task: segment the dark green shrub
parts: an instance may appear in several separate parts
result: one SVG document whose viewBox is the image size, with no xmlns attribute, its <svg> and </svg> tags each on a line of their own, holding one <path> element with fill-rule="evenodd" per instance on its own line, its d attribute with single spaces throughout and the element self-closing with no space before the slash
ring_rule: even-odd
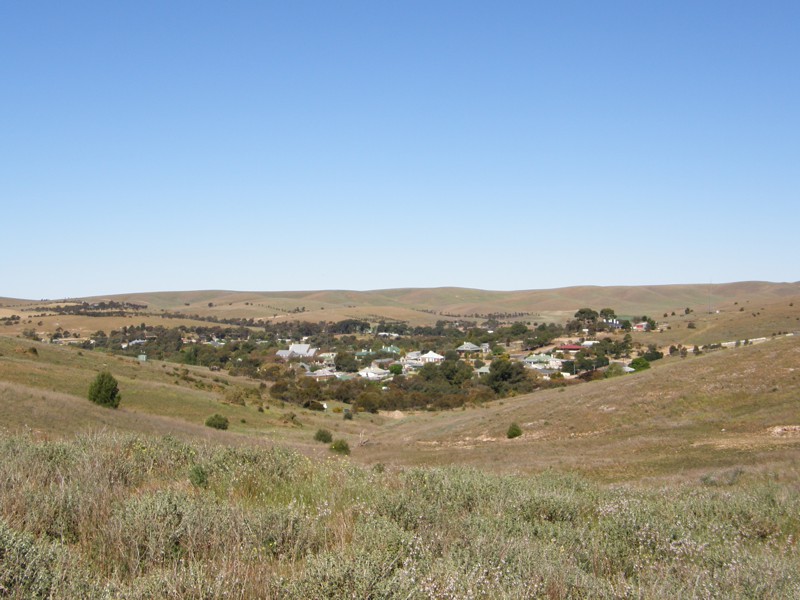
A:
<svg viewBox="0 0 800 600">
<path fill-rule="evenodd" d="M 117 408 L 119 404 L 121 397 L 119 393 L 118 384 L 115 378 L 107 371 L 103 371 L 96 376 L 90 386 L 88 394 L 88 399 L 93 402 L 102 406 L 113 408 Z"/>
<path fill-rule="evenodd" d="M 331 432 L 326 429 L 318 429 L 314 436 L 314 440 L 324 443 L 331 443 L 333 438 Z"/>
<path fill-rule="evenodd" d="M 196 487 L 206 488 L 208 485 L 208 472 L 203 466 L 199 465 L 195 465 L 190 468 L 188 479 Z"/>
<path fill-rule="evenodd" d="M 350 449 L 349 444 L 344 439 L 338 439 L 333 442 L 331 446 L 331 450 L 338 453 L 346 455 L 350 455 Z"/>
<path fill-rule="evenodd" d="M 520 426 L 516 423 L 512 423 L 509 427 L 507 431 L 507 438 L 512 439 L 521 436 L 523 432 Z"/>
<path fill-rule="evenodd" d="M 229 424 L 229 420 L 225 417 L 219 414 L 214 414 L 206 419 L 205 424 L 206 426 L 222 430 L 228 429 Z"/>
</svg>

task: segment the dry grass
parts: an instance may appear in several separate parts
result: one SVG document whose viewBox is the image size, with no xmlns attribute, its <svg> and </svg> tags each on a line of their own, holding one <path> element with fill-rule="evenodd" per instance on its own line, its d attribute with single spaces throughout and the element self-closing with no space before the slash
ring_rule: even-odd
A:
<svg viewBox="0 0 800 600">
<path fill-rule="evenodd" d="M 771 427 L 800 424 L 797 395 L 800 384 L 800 338 L 794 337 L 683 360 L 667 358 L 648 372 L 493 402 L 488 406 L 446 413 L 412 415 L 384 426 L 376 433 L 365 459 L 378 462 L 439 465 L 456 463 L 514 472 L 533 472 L 547 468 L 576 469 L 604 479 L 634 479 L 686 472 L 689 477 L 702 470 L 739 465 L 759 469 L 767 465 L 788 464 L 800 458 L 800 436 L 774 436 Z M 525 432 L 521 438 L 509 440 L 503 435 L 511 422 L 518 422 Z"/>
</svg>

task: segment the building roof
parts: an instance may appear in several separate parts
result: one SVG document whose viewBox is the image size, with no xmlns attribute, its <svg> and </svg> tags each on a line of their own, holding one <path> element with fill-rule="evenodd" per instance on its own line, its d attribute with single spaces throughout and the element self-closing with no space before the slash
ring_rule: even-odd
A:
<svg viewBox="0 0 800 600">
<path fill-rule="evenodd" d="M 390 371 L 376 367 L 371 366 L 365 368 L 358 371 L 358 375 L 364 378 L 369 379 L 384 379 L 390 375 Z"/>
</svg>

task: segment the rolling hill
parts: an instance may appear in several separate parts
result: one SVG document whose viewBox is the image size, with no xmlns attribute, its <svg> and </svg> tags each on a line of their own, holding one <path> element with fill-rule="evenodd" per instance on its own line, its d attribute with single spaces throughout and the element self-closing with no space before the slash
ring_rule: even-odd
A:
<svg viewBox="0 0 800 600">
<path fill-rule="evenodd" d="M 401 321 L 414 325 L 432 325 L 438 320 L 468 320 L 480 323 L 489 315 L 527 322 L 565 322 L 581 307 L 612 308 L 621 316 L 631 318 L 647 314 L 658 320 L 676 320 L 682 328 L 690 321 L 702 321 L 687 341 L 693 343 L 712 343 L 740 335 L 744 337 L 759 337 L 775 331 L 792 331 L 800 326 L 800 283 L 739 282 L 726 284 L 617 287 L 583 286 L 548 290 L 494 291 L 458 288 L 394 289 L 367 291 L 342 291 L 246 292 L 221 291 L 154 292 L 68 299 L 72 303 L 110 301 L 146 304 L 148 309 L 119 317 L 87 318 L 53 313 L 47 307 L 68 302 L 0 299 L 0 318 L 18 315 L 22 320 L 0 326 L 0 332 L 15 335 L 30 327 L 51 333 L 58 327 L 88 335 L 98 330 L 109 330 L 140 322 L 150 325 L 189 326 L 201 324 L 192 317 L 273 321 L 338 321 L 346 319 Z M 695 314 L 681 321 L 687 307 Z"/>
</svg>

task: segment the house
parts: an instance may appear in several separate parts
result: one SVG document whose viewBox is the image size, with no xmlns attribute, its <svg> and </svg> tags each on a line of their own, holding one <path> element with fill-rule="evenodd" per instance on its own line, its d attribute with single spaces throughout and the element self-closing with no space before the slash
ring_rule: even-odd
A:
<svg viewBox="0 0 800 600">
<path fill-rule="evenodd" d="M 394 345 L 390 345 L 388 346 L 384 346 L 381 348 L 381 352 L 393 354 L 398 355 L 401 353 L 401 349 L 398 347 Z"/>
<path fill-rule="evenodd" d="M 553 375 L 560 372 L 560 369 L 548 369 L 546 368 L 544 369 L 537 370 L 537 373 L 545 380 L 550 380 Z"/>
<path fill-rule="evenodd" d="M 481 347 L 477 345 L 467 341 L 457 348 L 456 349 L 459 353 L 476 352 L 482 352 Z"/>
<path fill-rule="evenodd" d="M 637 323 L 633 325 L 633 330 L 636 331 L 645 332 L 649 330 L 649 326 L 648 322 L 644 321 L 644 322 Z"/>
<path fill-rule="evenodd" d="M 530 355 L 522 361 L 526 367 L 541 370 L 549 369 L 552 370 L 560 370 L 562 366 L 562 360 L 546 354 L 540 354 L 538 355 Z"/>
<path fill-rule="evenodd" d="M 564 353 L 574 354 L 583 349 L 582 345 L 572 344 L 564 344 L 566 345 L 558 346 L 557 350 Z"/>
<path fill-rule="evenodd" d="M 408 353 L 398 361 L 403 365 L 405 372 L 409 369 L 417 369 L 421 368 L 424 364 L 420 358 L 422 355 L 422 353 L 418 351 L 413 351 Z"/>
<path fill-rule="evenodd" d="M 434 363 L 438 363 L 444 361 L 444 356 L 438 354 L 430 350 L 429 352 L 420 356 L 420 361 L 425 364 Z"/>
<path fill-rule="evenodd" d="M 622 325 L 619 319 L 615 317 L 610 318 L 601 318 L 600 321 L 605 324 L 608 329 L 617 330 L 621 329 Z"/>
<path fill-rule="evenodd" d="M 313 348 L 308 344 L 291 344 L 288 350 L 280 350 L 275 354 L 280 358 L 287 360 L 294 358 L 313 358 L 317 351 L 317 348 Z"/>
<path fill-rule="evenodd" d="M 312 378 L 316 380 L 325 380 L 332 379 L 336 378 L 336 373 L 332 370 L 327 368 L 323 368 L 315 371 L 310 371 L 306 373 L 306 376 Z"/>
<path fill-rule="evenodd" d="M 331 368 L 335 368 L 335 360 L 337 353 L 335 352 L 326 352 L 321 354 L 317 356 L 322 360 L 322 364 L 326 367 Z"/>
<path fill-rule="evenodd" d="M 379 381 L 387 378 L 391 375 L 390 371 L 373 366 L 369 366 L 358 371 L 358 375 L 363 378 L 367 379 L 369 381 Z"/>
</svg>

